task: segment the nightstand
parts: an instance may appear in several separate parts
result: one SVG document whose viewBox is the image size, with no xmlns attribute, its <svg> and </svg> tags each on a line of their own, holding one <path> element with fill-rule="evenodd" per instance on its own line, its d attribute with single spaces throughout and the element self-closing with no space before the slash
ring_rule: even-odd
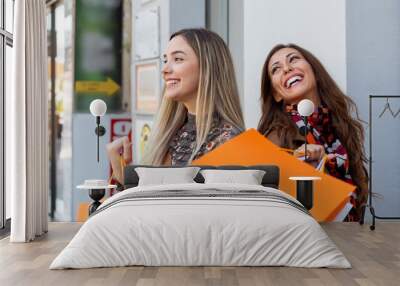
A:
<svg viewBox="0 0 400 286">
<path fill-rule="evenodd" d="M 76 187 L 79 189 L 87 189 L 89 192 L 89 197 L 94 200 L 93 201 L 91 205 L 89 207 L 89 217 L 93 212 L 97 211 L 96 210 L 101 204 L 100 200 L 104 197 L 106 189 L 112 189 L 118 187 L 115 185 L 91 185 L 83 184 Z"/>
</svg>

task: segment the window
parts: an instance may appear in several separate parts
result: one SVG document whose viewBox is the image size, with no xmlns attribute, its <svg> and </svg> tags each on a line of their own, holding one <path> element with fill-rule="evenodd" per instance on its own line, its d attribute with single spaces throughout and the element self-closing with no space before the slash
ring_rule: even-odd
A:
<svg viewBox="0 0 400 286">
<path fill-rule="evenodd" d="M 49 210 L 50 218 L 55 221 L 67 221 L 71 220 L 70 200 L 71 196 L 72 172 L 71 168 L 72 152 L 71 124 L 72 120 L 73 74 L 73 68 L 72 45 L 73 45 L 72 6 L 73 0 L 61 0 L 57 1 L 49 1 L 47 7 L 48 58 L 48 79 L 49 121 L 50 173 L 50 185 Z"/>
<path fill-rule="evenodd" d="M 5 7 L 4 5 L 5 11 L 5 30 L 11 33 L 13 33 L 13 29 L 14 11 L 14 0 L 5 0 Z"/>
<path fill-rule="evenodd" d="M 11 78 L 12 58 L 11 54 L 13 45 L 13 37 L 14 5 L 14 0 L 0 0 L 0 236 L 9 231 L 9 224 L 11 215 L 10 208 L 10 194 L 6 192 L 5 185 L 5 156 L 6 152 L 5 147 L 5 106 L 7 98 L 10 96 L 11 88 L 10 84 Z"/>
</svg>

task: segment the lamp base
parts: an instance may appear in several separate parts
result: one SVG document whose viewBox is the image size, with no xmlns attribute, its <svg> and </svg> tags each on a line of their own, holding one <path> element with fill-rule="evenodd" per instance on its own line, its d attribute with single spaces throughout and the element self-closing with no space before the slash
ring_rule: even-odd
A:
<svg viewBox="0 0 400 286">
<path fill-rule="evenodd" d="M 296 192 L 296 197 L 298 201 L 302 203 L 307 210 L 310 210 L 313 206 L 313 181 L 311 180 L 299 180 L 295 183 L 297 183 Z"/>
<path fill-rule="evenodd" d="M 105 127 L 101 126 L 100 124 L 99 126 L 95 128 L 95 134 L 99 136 L 101 136 L 105 135 L 106 131 Z"/>
<path fill-rule="evenodd" d="M 105 189 L 89 189 L 89 195 L 94 201 L 89 207 L 89 216 L 94 212 L 97 210 L 97 209 L 101 204 L 100 200 L 104 197 L 105 193 Z"/>
</svg>

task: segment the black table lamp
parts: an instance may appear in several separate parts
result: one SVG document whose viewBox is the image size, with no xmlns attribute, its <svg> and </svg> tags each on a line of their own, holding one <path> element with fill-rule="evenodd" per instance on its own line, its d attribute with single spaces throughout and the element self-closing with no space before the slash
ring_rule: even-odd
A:
<svg viewBox="0 0 400 286">
<path fill-rule="evenodd" d="M 310 116 L 314 111 L 314 105 L 312 101 L 307 99 L 303 99 L 298 103 L 298 107 L 297 108 L 300 115 L 302 116 L 305 126 L 304 128 L 300 130 L 300 132 L 304 137 L 305 135 L 305 161 L 307 161 L 308 160 L 307 155 L 307 143 L 308 123 L 308 116 Z"/>
<path fill-rule="evenodd" d="M 100 124 L 100 117 L 104 116 L 105 112 L 106 114 L 107 107 L 106 103 L 102 100 L 100 99 L 96 99 L 91 102 L 90 107 L 90 111 L 92 115 L 96 117 L 96 122 L 97 126 L 95 130 L 95 134 L 97 135 L 97 162 L 99 162 L 99 137 L 104 135 L 106 133 L 106 129 L 102 126 Z"/>
</svg>

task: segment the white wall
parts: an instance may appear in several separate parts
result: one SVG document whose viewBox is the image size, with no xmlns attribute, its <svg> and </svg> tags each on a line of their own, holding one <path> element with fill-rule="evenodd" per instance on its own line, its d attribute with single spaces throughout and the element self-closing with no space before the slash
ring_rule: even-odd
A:
<svg viewBox="0 0 400 286">
<path fill-rule="evenodd" d="M 369 121 L 369 95 L 400 95 L 400 0 L 384 0 L 380 1 L 370 0 L 353 0 L 346 3 L 347 9 L 346 17 L 347 29 L 347 70 L 348 94 L 356 101 L 362 120 Z M 393 118 L 387 111 L 383 116 L 379 117 L 386 103 L 386 99 L 373 99 L 372 104 L 372 157 L 372 191 L 382 196 L 372 201 L 378 216 L 400 216 L 400 194 L 399 190 L 400 182 L 400 161 L 397 156 L 400 143 L 400 116 Z M 400 99 L 388 100 L 394 113 L 400 110 Z M 367 138 L 364 142 L 369 154 L 369 127 L 365 125 Z"/>
<path fill-rule="evenodd" d="M 314 0 L 303 0 L 299 1 L 285 0 L 276 1 L 272 0 L 253 0 L 244 2 L 244 69 L 244 111 L 246 127 L 257 127 L 261 114 L 261 109 L 259 99 L 262 67 L 267 54 L 273 46 L 279 43 L 295 43 L 311 51 L 324 65 L 342 89 L 346 92 L 346 65 L 345 0 L 326 1 Z"/>
<path fill-rule="evenodd" d="M 243 51 L 244 43 L 244 36 L 243 13 L 244 0 L 229 0 L 228 25 L 228 44 L 233 60 L 241 102 L 244 107 L 244 55 Z"/>
<path fill-rule="evenodd" d="M 381 1 L 369 0 L 353 0 L 346 3 L 347 9 L 346 17 L 347 27 L 347 55 L 348 59 L 347 70 L 348 92 L 357 103 L 359 107 L 361 115 L 365 120 L 368 120 L 368 96 L 371 94 L 400 94 L 400 1 L 396 0 L 385 0 Z"/>
</svg>

